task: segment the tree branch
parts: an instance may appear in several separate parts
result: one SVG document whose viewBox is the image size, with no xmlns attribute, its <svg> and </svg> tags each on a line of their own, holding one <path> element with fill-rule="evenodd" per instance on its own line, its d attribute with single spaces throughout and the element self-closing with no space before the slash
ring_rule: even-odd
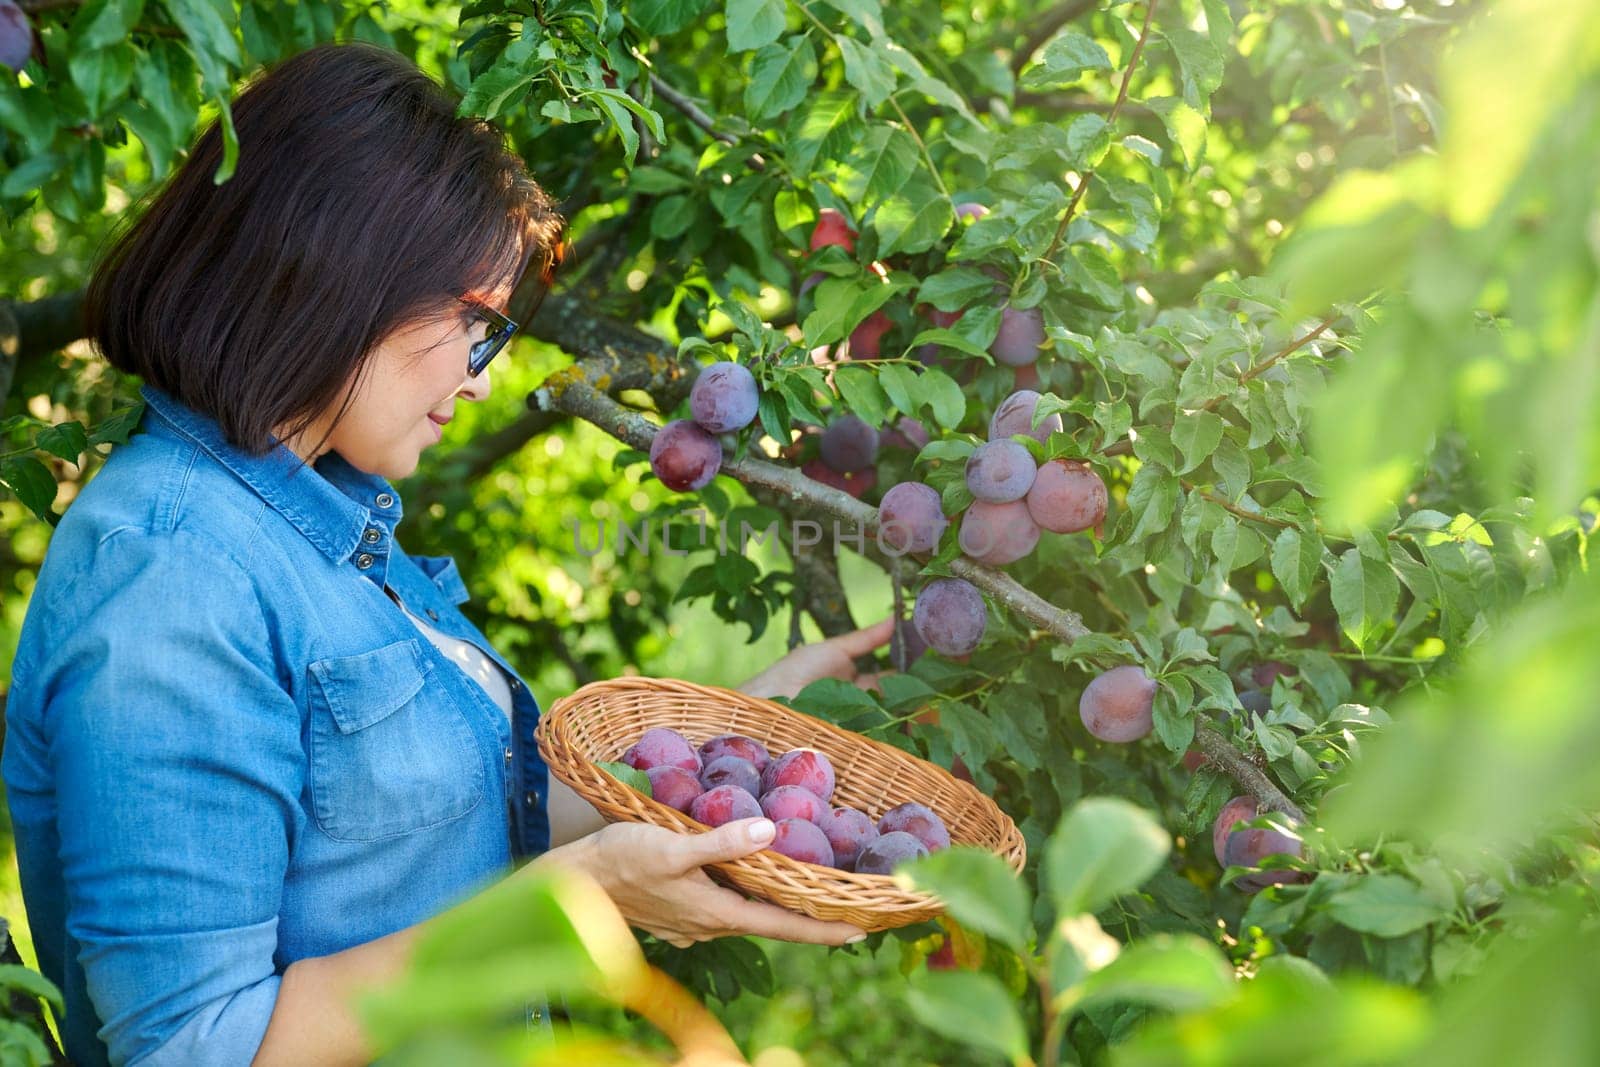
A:
<svg viewBox="0 0 1600 1067">
<path fill-rule="evenodd" d="M 1263 771 L 1248 759 L 1211 725 L 1197 722 L 1195 738 L 1196 744 L 1208 759 L 1242 786 L 1267 809 L 1283 812 L 1299 823 L 1306 823 L 1306 815 L 1271 780 Z"/>
<path fill-rule="evenodd" d="M 1107 128 L 1113 127 L 1127 97 L 1132 75 L 1137 66 L 1150 31 L 1157 0 L 1148 0 L 1144 23 L 1124 71 L 1117 96 L 1106 121 Z M 1049 261 L 1065 236 L 1069 225 L 1094 173 L 1093 167 L 1083 173 L 1079 180 L 1051 243 L 1041 259 Z"/>
</svg>

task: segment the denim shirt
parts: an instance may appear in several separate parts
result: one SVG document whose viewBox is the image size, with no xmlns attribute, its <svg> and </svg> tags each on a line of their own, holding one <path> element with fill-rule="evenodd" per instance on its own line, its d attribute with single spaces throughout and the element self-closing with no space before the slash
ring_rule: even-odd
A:
<svg viewBox="0 0 1600 1067">
<path fill-rule="evenodd" d="M 329 452 L 309 469 L 282 443 L 258 458 L 228 444 L 216 422 L 147 384 L 141 430 L 113 452 L 60 519 L 34 588 L 14 661 L 3 762 L 24 898 L 42 972 L 64 990 L 64 1051 L 78 1064 L 249 1064 L 263 1038 L 284 970 L 294 960 L 338 952 L 424 920 L 508 873 L 514 863 L 548 848 L 547 777 L 532 737 L 540 708 L 515 672 L 457 607 L 469 597 L 453 559 L 407 555 L 393 537 L 403 509 L 392 485 Z M 511 677 L 515 730 L 488 694 L 425 638 L 383 590 L 386 585 L 441 632 L 475 644 Z"/>
</svg>

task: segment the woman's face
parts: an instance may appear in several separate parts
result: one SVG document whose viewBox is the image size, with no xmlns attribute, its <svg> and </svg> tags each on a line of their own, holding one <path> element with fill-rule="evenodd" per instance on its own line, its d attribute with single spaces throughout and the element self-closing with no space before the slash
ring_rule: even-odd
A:
<svg viewBox="0 0 1600 1067">
<path fill-rule="evenodd" d="M 421 451 L 438 442 L 445 428 L 428 417 L 452 418 L 457 397 L 477 401 L 490 396 L 490 368 L 475 377 L 468 377 L 467 365 L 470 346 L 484 337 L 489 325 L 465 304 L 460 303 L 395 331 L 379 344 L 348 411 L 314 455 L 307 454 L 320 441 L 351 388 L 349 381 L 339 400 L 301 435 L 284 443 L 309 463 L 327 451 L 336 451 L 355 468 L 397 482 L 416 470 Z M 483 302 L 503 312 L 510 297 L 508 289 L 482 295 Z"/>
</svg>

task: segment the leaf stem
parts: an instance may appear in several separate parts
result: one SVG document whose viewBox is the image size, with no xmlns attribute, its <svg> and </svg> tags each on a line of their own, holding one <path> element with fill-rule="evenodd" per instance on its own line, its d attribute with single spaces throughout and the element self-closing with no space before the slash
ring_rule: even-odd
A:
<svg viewBox="0 0 1600 1067">
<path fill-rule="evenodd" d="M 1117 97 L 1106 119 L 1107 130 L 1113 126 L 1127 98 L 1131 77 L 1137 65 L 1149 35 L 1157 0 L 1149 0 L 1143 25 L 1136 43 L 1124 71 Z M 1050 244 L 1040 259 L 1050 259 L 1059 246 L 1095 172 L 1095 167 L 1090 167 L 1082 175 L 1067 206 L 1066 211 Z"/>
</svg>

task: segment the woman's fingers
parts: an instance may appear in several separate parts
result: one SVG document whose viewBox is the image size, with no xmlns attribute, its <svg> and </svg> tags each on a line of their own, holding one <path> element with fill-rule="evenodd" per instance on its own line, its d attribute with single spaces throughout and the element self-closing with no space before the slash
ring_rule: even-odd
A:
<svg viewBox="0 0 1600 1067">
<path fill-rule="evenodd" d="M 776 825 L 768 818 L 752 818 L 730 822 L 707 832 L 691 835 L 677 835 L 676 859 L 684 870 L 722 861 L 736 859 L 766 847 L 773 840 Z"/>
<path fill-rule="evenodd" d="M 733 932 L 790 941 L 830 945 L 853 943 L 865 938 L 865 932 L 852 924 L 818 920 L 772 904 L 746 899 L 731 891 L 723 890 L 717 907 L 718 917 Z"/>
<path fill-rule="evenodd" d="M 833 644 L 852 658 L 868 653 L 888 643 L 893 635 L 894 616 L 890 615 L 872 625 L 829 639 Z"/>
</svg>

